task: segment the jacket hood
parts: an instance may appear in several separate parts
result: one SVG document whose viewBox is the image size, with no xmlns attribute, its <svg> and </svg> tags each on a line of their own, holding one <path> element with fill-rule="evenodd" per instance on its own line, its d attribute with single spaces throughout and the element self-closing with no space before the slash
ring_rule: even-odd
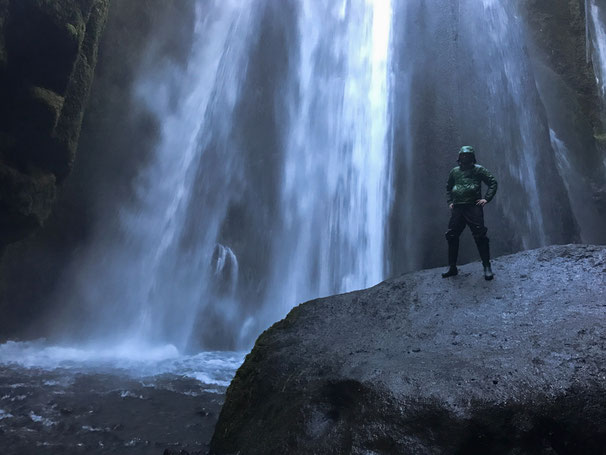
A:
<svg viewBox="0 0 606 455">
<path fill-rule="evenodd" d="M 473 163 L 475 164 L 476 162 L 475 151 L 473 147 L 471 146 L 463 146 L 459 151 L 459 155 L 458 153 L 459 159 L 464 154 L 471 154 L 471 155 L 473 158 Z"/>
</svg>

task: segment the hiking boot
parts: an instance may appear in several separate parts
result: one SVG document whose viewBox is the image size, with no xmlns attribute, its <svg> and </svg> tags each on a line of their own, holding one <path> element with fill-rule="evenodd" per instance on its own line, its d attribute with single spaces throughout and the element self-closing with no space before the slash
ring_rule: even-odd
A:
<svg viewBox="0 0 606 455">
<path fill-rule="evenodd" d="M 491 267 L 490 263 L 488 263 L 483 265 L 484 271 L 484 276 L 485 280 L 492 280 L 494 277 L 494 275 L 491 269 Z"/>
<path fill-rule="evenodd" d="M 456 276 L 458 274 L 458 270 L 456 266 L 452 265 L 451 265 L 447 271 L 441 274 L 444 279 L 452 276 Z"/>
</svg>

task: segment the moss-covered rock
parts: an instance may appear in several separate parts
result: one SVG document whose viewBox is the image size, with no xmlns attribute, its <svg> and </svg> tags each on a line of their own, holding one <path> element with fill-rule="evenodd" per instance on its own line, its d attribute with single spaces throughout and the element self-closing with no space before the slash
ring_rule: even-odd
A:
<svg viewBox="0 0 606 455">
<path fill-rule="evenodd" d="M 107 17 L 109 0 L 0 0 L 0 96 L 3 101 L 0 105 L 0 164 L 3 170 L 0 191 L 0 215 L 2 222 L 0 246 L 23 237 L 42 224 L 48 215 L 56 194 L 55 186 L 69 174 L 75 155 L 84 111 L 93 77 L 100 37 Z"/>
<path fill-rule="evenodd" d="M 38 127 L 31 132 L 45 134 L 51 134 L 55 128 L 60 117 L 65 99 L 61 96 L 51 90 L 40 87 L 31 87 L 29 91 L 31 96 L 31 109 L 32 113 L 31 117 Z"/>
<path fill-rule="evenodd" d="M 54 175 L 50 173 L 37 172 L 32 175 L 22 173 L 9 166 L 0 164 L 0 209 L 3 215 L 0 219 L 0 235 L 5 243 L 20 240 L 22 232 L 31 230 L 40 225 L 49 216 L 56 192 L 56 180 Z"/>
<path fill-rule="evenodd" d="M 110 231 L 117 221 L 113 215 L 126 194 L 130 194 L 142 168 L 153 157 L 161 129 L 160 120 L 135 93 L 137 81 L 145 74 L 155 74 L 170 65 L 186 65 L 190 54 L 194 33 L 196 0 L 112 0 L 99 49 L 94 79 L 78 142 L 77 157 L 69 177 L 63 182 L 51 214 L 44 226 L 26 240 L 14 243 L 7 247 L 0 263 L 0 329 L 0 339 L 39 337 L 44 333 L 47 318 L 35 317 L 52 311 L 54 290 L 74 254 L 87 244 L 100 219 Z M 82 39 L 84 62 L 93 62 L 97 50 L 93 41 Z M 13 133 L 3 136 L 0 131 L 0 150 L 13 148 L 2 146 L 17 141 Z M 41 151 L 48 154 L 54 149 L 45 146 Z M 181 90 L 180 86 L 175 84 L 174 90 Z M 67 100 L 62 113 L 67 110 Z"/>
</svg>

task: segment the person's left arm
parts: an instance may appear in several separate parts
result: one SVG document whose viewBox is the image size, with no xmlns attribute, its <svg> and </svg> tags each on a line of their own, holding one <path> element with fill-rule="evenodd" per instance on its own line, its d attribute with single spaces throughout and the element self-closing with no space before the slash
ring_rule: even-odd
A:
<svg viewBox="0 0 606 455">
<path fill-rule="evenodd" d="M 486 168 L 482 167 L 478 170 L 480 170 L 480 177 L 482 181 L 486 184 L 488 188 L 484 198 L 488 204 L 494 197 L 497 191 L 498 184 L 496 179 Z"/>
</svg>

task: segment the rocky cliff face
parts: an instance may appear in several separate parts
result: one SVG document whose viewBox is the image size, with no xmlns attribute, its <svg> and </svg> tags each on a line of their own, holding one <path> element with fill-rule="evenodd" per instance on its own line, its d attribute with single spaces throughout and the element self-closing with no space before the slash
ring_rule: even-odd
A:
<svg viewBox="0 0 606 455">
<path fill-rule="evenodd" d="M 69 177 L 61 184 L 55 203 L 43 229 L 39 229 L 25 241 L 16 242 L 7 247 L 0 261 L 0 339 L 19 337 L 36 338 L 45 333 L 38 323 L 45 324 L 55 311 L 54 303 L 64 308 L 65 300 L 52 298 L 61 292 L 61 276 L 74 258 L 83 253 L 81 248 L 89 242 L 98 223 L 103 223 L 112 234 L 119 230 L 119 219 L 115 214 L 128 197 L 136 197 L 133 187 L 139 172 L 153 155 L 161 128 L 160 120 L 142 101 L 136 90 L 141 74 L 160 74 L 168 67 L 187 64 L 194 27 L 194 0 L 167 1 L 163 0 L 112 0 L 98 51 L 98 62 L 78 142 L 77 157 Z"/>
<path fill-rule="evenodd" d="M 109 0 L 0 0 L 0 135 L 0 250 L 8 243 L 21 239 L 44 222 L 50 213 L 57 186 L 69 174 L 75 155 L 84 111 L 96 64 L 98 43 L 107 15 Z"/>
<path fill-rule="evenodd" d="M 499 258 L 494 261 L 495 281 L 484 282 L 478 262 L 461 267 L 460 275 L 444 281 L 435 269 L 406 274 L 366 290 L 310 301 L 293 309 L 288 316 L 261 335 L 230 385 L 210 449 L 215 454 L 500 454 L 554 454 L 603 453 L 606 442 L 606 336 L 606 247 L 571 245 L 542 248 Z"/>
<path fill-rule="evenodd" d="M 520 9 L 528 26 L 529 43 L 528 48 L 533 64 L 537 86 L 554 134 L 566 145 L 570 152 L 569 165 L 579 175 L 574 179 L 581 180 L 587 189 L 582 196 L 585 212 L 595 210 L 594 216 L 576 212 L 585 231 L 585 237 L 596 243 L 603 243 L 605 239 L 601 225 L 595 218 L 602 220 L 606 215 L 606 177 L 603 172 L 603 162 L 606 151 L 606 115 L 601 102 L 592 60 L 591 43 L 586 40 L 594 32 L 591 27 L 587 30 L 585 0 L 521 0 Z M 573 206 L 578 206 L 579 201 L 572 199 Z"/>
<path fill-rule="evenodd" d="M 579 115 L 584 116 L 596 132 L 602 129 L 603 120 L 600 105 L 600 98 L 591 59 L 587 55 L 585 4 L 585 0 L 522 0 L 521 12 L 525 14 L 525 18 L 529 26 L 530 35 L 538 49 L 530 50 L 541 54 L 534 54 L 556 73 L 576 96 L 578 101 Z"/>
</svg>

